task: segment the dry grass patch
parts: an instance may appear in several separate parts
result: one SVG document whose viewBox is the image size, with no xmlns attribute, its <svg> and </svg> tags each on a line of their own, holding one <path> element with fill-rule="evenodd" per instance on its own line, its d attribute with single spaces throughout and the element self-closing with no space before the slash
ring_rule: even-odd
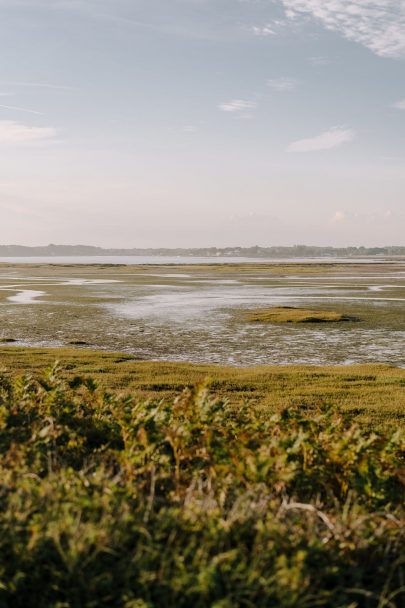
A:
<svg viewBox="0 0 405 608">
<path fill-rule="evenodd" d="M 260 309 L 246 311 L 243 315 L 244 320 L 248 322 L 273 323 L 312 323 L 335 322 L 344 322 L 358 320 L 353 317 L 334 311 L 319 310 L 315 310 L 283 306 L 279 307 Z"/>
</svg>

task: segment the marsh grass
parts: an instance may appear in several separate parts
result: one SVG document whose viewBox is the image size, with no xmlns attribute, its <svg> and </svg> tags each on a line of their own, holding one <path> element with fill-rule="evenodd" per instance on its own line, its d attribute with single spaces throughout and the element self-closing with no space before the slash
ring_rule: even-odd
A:
<svg viewBox="0 0 405 608">
<path fill-rule="evenodd" d="M 208 385 L 186 390 L 175 399 L 145 400 L 100 389 L 94 380 L 81 376 L 65 377 L 56 366 L 36 378 L 31 375 L 13 378 L 5 372 L 0 379 L 0 458 L 1 480 L 0 539 L 0 607 L 69 608 L 94 607 L 153 608 L 260 607 L 301 608 L 320 606 L 327 608 L 392 608 L 401 606 L 404 595 L 404 437 L 401 431 L 375 433 L 365 430 L 337 408 L 319 404 L 315 408 L 295 407 L 275 412 L 248 404 L 243 406 L 209 393 Z"/>
<path fill-rule="evenodd" d="M 185 389 L 199 384 L 209 377 L 216 395 L 239 405 L 246 403 L 275 412 L 285 408 L 298 406 L 315 407 L 321 403 L 337 406 L 367 427 L 375 430 L 405 426 L 405 370 L 383 365 L 321 366 L 264 366 L 243 368 L 185 363 L 140 361 L 130 354 L 101 351 L 93 351 L 87 348 L 23 348 L 11 346 L 0 346 L 0 367 L 8 368 L 13 376 L 23 373 L 38 374 L 57 359 L 63 362 L 64 374 L 70 378 L 79 375 L 90 375 L 103 387 L 133 394 L 142 399 L 173 399 Z"/>
<path fill-rule="evenodd" d="M 316 310 L 299 308 L 288 306 L 275 307 L 260 309 L 255 309 L 246 311 L 241 315 L 243 320 L 247 322 L 262 323 L 313 323 L 336 322 L 345 322 L 357 320 L 356 318 L 338 312 L 326 310 Z"/>
</svg>

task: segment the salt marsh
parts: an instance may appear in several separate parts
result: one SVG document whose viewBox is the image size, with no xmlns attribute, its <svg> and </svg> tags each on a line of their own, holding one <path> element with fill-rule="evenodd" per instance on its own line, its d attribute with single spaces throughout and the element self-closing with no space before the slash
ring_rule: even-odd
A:
<svg viewBox="0 0 405 608">
<path fill-rule="evenodd" d="M 261 364 L 316 364 L 385 363 L 405 367 L 405 261 L 378 261 L 378 263 L 287 263 L 134 265 L 84 264 L 6 264 L 0 265 L 0 339 L 6 343 L 25 346 L 60 346 L 81 343 L 81 347 L 127 352 L 139 359 L 201 362 L 247 366 Z M 272 306 L 297 306 L 312 309 L 332 310 L 361 319 L 358 323 L 291 326 L 243 322 L 239 313 L 244 310 Z"/>
</svg>

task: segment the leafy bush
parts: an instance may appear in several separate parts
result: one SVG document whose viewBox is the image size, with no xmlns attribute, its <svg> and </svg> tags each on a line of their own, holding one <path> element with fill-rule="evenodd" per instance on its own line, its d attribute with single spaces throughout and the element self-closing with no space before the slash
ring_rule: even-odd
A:
<svg viewBox="0 0 405 608">
<path fill-rule="evenodd" d="M 334 408 L 295 409 L 276 414 L 254 405 L 237 406 L 211 397 L 205 386 L 184 393 L 174 402 L 148 402 L 103 392 L 89 379 L 64 380 L 56 366 L 41 378 L 0 378 L 0 607 L 44 607 L 203 608 L 260 607 L 311 608 L 397 607 L 405 601 L 404 474 L 404 434 L 400 431 L 385 435 L 364 431 Z"/>
</svg>

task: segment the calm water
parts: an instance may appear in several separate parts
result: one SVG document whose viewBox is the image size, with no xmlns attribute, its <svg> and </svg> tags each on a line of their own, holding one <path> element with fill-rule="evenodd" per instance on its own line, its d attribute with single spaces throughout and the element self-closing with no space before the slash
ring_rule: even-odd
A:
<svg viewBox="0 0 405 608">
<path fill-rule="evenodd" d="M 0 263 L 19 264 L 101 264 L 149 265 L 158 264 L 212 264 L 235 263 L 328 263 L 370 263 L 370 258 L 330 258 L 326 257 L 314 258 L 259 258 L 237 257 L 204 257 L 182 256 L 47 256 L 35 257 L 0 257 Z M 384 263 L 384 258 L 374 258 L 372 263 Z"/>
</svg>

